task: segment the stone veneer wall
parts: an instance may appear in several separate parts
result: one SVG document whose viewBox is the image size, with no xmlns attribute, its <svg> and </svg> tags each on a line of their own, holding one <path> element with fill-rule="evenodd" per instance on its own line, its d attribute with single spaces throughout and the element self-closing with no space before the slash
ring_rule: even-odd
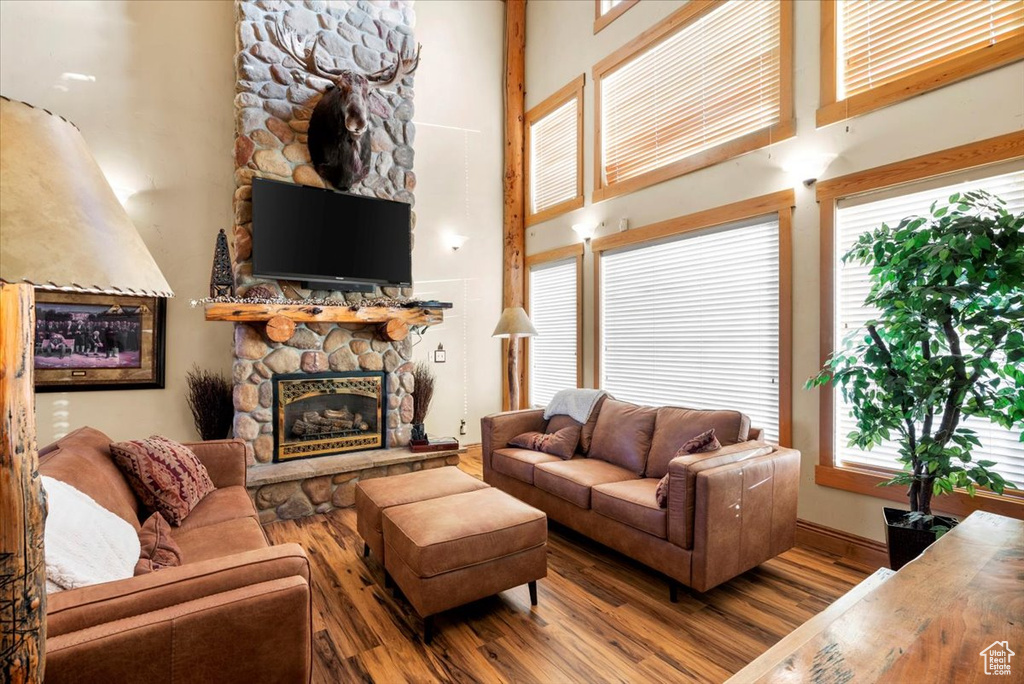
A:
<svg viewBox="0 0 1024 684">
<path fill-rule="evenodd" d="M 240 296 L 255 285 L 263 285 L 288 298 L 328 297 L 357 302 L 363 295 L 302 289 L 299 284 L 253 278 L 251 260 L 251 181 L 256 176 L 320 187 L 325 185 L 311 165 L 306 140 L 310 116 L 327 81 L 305 73 L 271 41 L 267 27 L 272 24 L 312 41 L 315 34 L 336 66 L 371 73 L 392 62 L 399 53 L 411 55 L 415 47 L 412 28 L 415 21 L 411 3 L 400 1 L 327 2 L 320 0 L 241 0 L 236 3 L 236 110 L 234 224 L 233 234 L 235 283 Z M 388 342 L 378 338 L 374 327 L 311 323 L 298 326 L 293 337 L 284 343 L 270 342 L 261 325 L 236 324 L 234 340 L 234 434 L 249 444 L 250 466 L 268 463 L 273 457 L 271 376 L 284 373 L 365 370 L 384 371 L 388 374 L 387 431 L 389 446 L 406 445 L 410 439 L 413 389 L 410 340 Z M 388 116 L 371 113 L 372 170 L 366 179 L 351 188 L 350 192 L 414 203 L 415 176 L 413 172 L 413 76 L 407 76 L 393 90 L 381 91 L 387 103 Z M 287 488 L 276 484 L 268 495 L 255 497 L 267 507 Z M 369 296 L 411 296 L 411 291 L 386 288 Z M 316 496 L 309 495 L 315 506 L 321 506 L 322 483 L 315 485 Z M 339 499 L 350 504 L 347 494 Z"/>
</svg>

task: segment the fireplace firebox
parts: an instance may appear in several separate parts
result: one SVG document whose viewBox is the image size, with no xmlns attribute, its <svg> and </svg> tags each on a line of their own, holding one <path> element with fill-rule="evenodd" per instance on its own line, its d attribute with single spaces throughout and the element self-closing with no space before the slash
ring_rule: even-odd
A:
<svg viewBox="0 0 1024 684">
<path fill-rule="evenodd" d="M 273 379 L 274 430 L 274 461 L 278 462 L 386 447 L 386 374 L 378 372 L 330 372 L 332 373 L 275 375 Z"/>
</svg>

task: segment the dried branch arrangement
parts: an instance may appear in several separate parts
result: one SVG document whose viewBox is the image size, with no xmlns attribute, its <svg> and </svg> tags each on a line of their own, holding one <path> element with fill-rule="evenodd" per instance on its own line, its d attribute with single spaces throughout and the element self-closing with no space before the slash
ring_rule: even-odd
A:
<svg viewBox="0 0 1024 684">
<path fill-rule="evenodd" d="M 187 374 L 187 402 L 193 416 L 196 428 L 203 440 L 223 439 L 229 436 L 234 414 L 232 381 L 221 374 L 193 366 Z"/>
<path fill-rule="evenodd" d="M 436 377 L 427 363 L 421 361 L 416 364 L 412 372 L 414 381 L 413 402 L 413 424 L 422 424 L 428 412 L 434 393 Z"/>
</svg>

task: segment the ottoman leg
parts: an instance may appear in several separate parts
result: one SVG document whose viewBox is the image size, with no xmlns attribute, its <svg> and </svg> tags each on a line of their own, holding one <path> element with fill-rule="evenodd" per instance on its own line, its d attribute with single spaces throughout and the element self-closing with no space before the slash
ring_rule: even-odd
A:
<svg viewBox="0 0 1024 684">
<path fill-rule="evenodd" d="M 538 604 L 537 591 L 537 581 L 532 581 L 528 583 L 530 595 L 531 605 L 536 607 Z"/>
<path fill-rule="evenodd" d="M 370 554 L 370 548 L 368 544 L 364 543 L 363 556 L 364 558 L 369 556 Z"/>
<path fill-rule="evenodd" d="M 425 645 L 430 644 L 432 640 L 434 631 L 433 616 L 428 616 L 423 619 L 423 640 Z"/>
<path fill-rule="evenodd" d="M 393 581 L 389 573 L 386 569 L 384 572 L 384 585 L 385 589 L 389 589 L 393 587 Z"/>
</svg>

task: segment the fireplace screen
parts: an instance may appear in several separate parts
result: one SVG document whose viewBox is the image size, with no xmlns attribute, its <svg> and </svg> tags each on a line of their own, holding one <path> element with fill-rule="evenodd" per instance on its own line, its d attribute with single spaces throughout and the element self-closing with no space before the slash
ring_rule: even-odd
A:
<svg viewBox="0 0 1024 684">
<path fill-rule="evenodd" d="M 386 376 L 382 373 L 342 373 L 302 374 L 280 375 L 274 377 L 274 416 L 275 462 L 342 453 L 352 451 L 385 447 L 385 424 L 384 403 L 386 395 Z"/>
</svg>

